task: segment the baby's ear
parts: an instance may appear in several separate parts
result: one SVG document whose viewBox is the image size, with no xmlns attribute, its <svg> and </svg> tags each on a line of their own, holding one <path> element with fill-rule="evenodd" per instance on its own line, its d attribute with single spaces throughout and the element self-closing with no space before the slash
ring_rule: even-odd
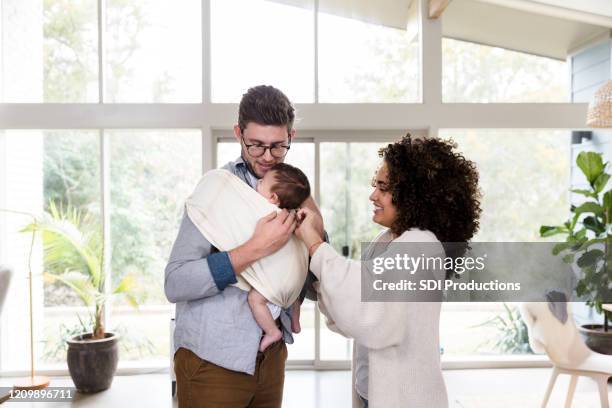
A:
<svg viewBox="0 0 612 408">
<path fill-rule="evenodd" d="M 268 200 L 273 204 L 277 205 L 277 207 L 280 203 L 280 201 L 278 195 L 275 193 L 271 193 L 271 194 Z"/>
</svg>

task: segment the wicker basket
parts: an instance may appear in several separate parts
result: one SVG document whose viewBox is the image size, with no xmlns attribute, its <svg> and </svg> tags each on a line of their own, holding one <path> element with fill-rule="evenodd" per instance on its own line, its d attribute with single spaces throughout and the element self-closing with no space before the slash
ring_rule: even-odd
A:
<svg viewBox="0 0 612 408">
<path fill-rule="evenodd" d="M 612 128 L 612 80 L 608 80 L 595 94 L 593 100 L 589 105 L 587 117 L 587 126 L 595 128 Z"/>
</svg>

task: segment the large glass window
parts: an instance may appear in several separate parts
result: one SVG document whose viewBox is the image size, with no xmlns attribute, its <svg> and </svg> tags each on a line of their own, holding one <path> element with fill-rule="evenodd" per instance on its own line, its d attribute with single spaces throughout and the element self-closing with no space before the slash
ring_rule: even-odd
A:
<svg viewBox="0 0 612 408">
<path fill-rule="evenodd" d="M 86 304 L 78 292 L 67 285 L 88 275 L 81 259 L 77 254 L 78 248 L 87 248 L 95 252 L 100 242 L 101 232 L 99 174 L 99 140 L 97 131 L 54 131 L 5 131 L 0 134 L 0 169 L 0 261 L 14 268 L 14 276 L 2 318 L 3 327 L 11 329 L 0 332 L 2 368 L 20 370 L 29 366 L 29 329 L 28 260 L 32 235 L 23 229 L 36 219 L 46 227 L 46 234 L 36 234 L 31 261 L 34 287 L 33 314 L 35 321 L 35 344 L 37 360 L 44 365 L 65 362 L 63 343 L 64 328 L 77 326 L 80 315 L 86 321 L 88 314 Z"/>
<path fill-rule="evenodd" d="M 201 0 L 182 0 L 178 8 L 176 2 L 168 0 L 106 0 L 106 57 L 105 94 L 107 102 L 202 102 L 202 65 Z"/>
<path fill-rule="evenodd" d="M 544 224 L 553 225 L 566 218 L 569 206 L 569 187 L 571 163 L 569 132 L 549 130 L 455 130 L 445 129 L 440 132 L 440 137 L 453 139 L 466 157 L 476 163 L 480 176 L 480 184 L 482 192 L 480 229 L 473 241 L 484 242 L 539 242 L 539 227 Z M 529 351 L 524 324 L 519 316 L 516 305 L 499 303 L 444 303 L 442 310 L 440 326 L 441 332 L 441 346 L 445 355 L 455 356 L 459 355 L 524 353 Z"/>
<path fill-rule="evenodd" d="M 127 276 L 131 276 L 135 284 L 132 296 L 140 305 L 138 310 L 134 309 L 126 297 L 116 297 L 113 303 L 111 321 L 118 330 L 125 333 L 124 338 L 130 349 L 121 355 L 122 360 L 129 360 L 149 358 L 167 358 L 169 351 L 168 321 L 173 315 L 173 306 L 168 303 L 163 290 L 165 266 L 183 214 L 184 201 L 193 190 L 201 175 L 201 132 L 197 130 L 151 130 L 147 131 L 113 130 L 105 133 L 110 142 L 110 176 L 112 271 L 112 282 L 115 287 Z"/>
<path fill-rule="evenodd" d="M 443 55 L 443 101 L 447 103 L 469 102 L 474 103 L 495 103 L 512 102 L 517 103 L 540 102 L 569 102 L 569 76 L 567 62 L 489 46 L 445 38 L 442 41 Z"/>
<path fill-rule="evenodd" d="M 371 181 L 381 160 L 378 156 L 378 149 L 384 144 L 380 143 L 352 143 L 339 142 L 335 143 L 320 143 L 320 172 L 323 176 L 320 183 L 321 195 L 321 207 L 326 229 L 332 245 L 338 252 L 355 259 L 360 259 L 361 242 L 372 242 L 383 228 L 372 222 L 372 205 L 368 198 L 372 191 Z M 321 315 L 320 354 L 321 360 L 346 360 L 352 357 L 351 341 L 329 330 L 324 323 L 325 317 Z"/>
<path fill-rule="evenodd" d="M 282 90 L 294 102 L 314 102 L 314 42 L 313 1 L 294 2 L 299 5 L 289 5 L 279 1 L 253 0 L 211 0 L 211 65 L 212 87 L 211 96 L 213 102 L 238 102 L 249 87 L 262 84 L 272 85 Z"/>
<path fill-rule="evenodd" d="M 0 5 L 3 11 L 0 15 L 0 24 L 3 34 L 0 40 L 0 65 L 2 69 L 0 80 L 0 102 L 96 102 L 98 98 L 97 81 L 98 77 L 97 68 L 97 2 L 93 0 L 43 0 L 35 1 L 1 0 Z"/>
<path fill-rule="evenodd" d="M 403 4 L 397 3 L 397 10 L 390 11 L 380 16 L 370 15 L 371 10 L 352 10 L 347 1 L 341 8 L 329 1 L 319 1 L 318 32 L 319 102 L 348 103 L 379 102 L 412 103 L 420 102 L 419 43 L 416 15 Z"/>
</svg>

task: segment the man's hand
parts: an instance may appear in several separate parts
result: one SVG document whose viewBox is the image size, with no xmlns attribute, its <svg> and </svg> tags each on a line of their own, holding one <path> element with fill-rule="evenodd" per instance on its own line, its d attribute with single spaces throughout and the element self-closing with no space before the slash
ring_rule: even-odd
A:
<svg viewBox="0 0 612 408">
<path fill-rule="evenodd" d="M 296 214 L 283 209 L 279 212 L 274 211 L 258 221 L 254 232 L 251 238 L 244 244 L 230 251 L 229 256 L 235 273 L 239 274 L 251 264 L 259 259 L 271 254 L 278 250 L 287 243 L 297 226 Z"/>
</svg>

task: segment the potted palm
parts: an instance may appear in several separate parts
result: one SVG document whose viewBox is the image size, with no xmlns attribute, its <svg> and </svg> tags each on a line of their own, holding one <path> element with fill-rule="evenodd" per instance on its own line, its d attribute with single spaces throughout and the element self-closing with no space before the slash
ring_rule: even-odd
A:
<svg viewBox="0 0 612 408">
<path fill-rule="evenodd" d="M 611 176 L 606 170 L 609 163 L 604 163 L 601 154 L 593 152 L 580 152 L 575 163 L 585 176 L 588 183 L 588 189 L 575 189 L 571 192 L 584 196 L 586 200 L 580 206 L 571 206 L 571 216 L 564 224 L 557 226 L 540 226 L 540 236 L 545 237 L 564 235 L 566 241 L 553 246 L 554 255 L 562 255 L 565 262 L 577 266 L 581 272 L 576 285 L 576 293 L 579 298 L 586 300 L 587 305 L 603 315 L 603 324 L 594 324 L 584 325 L 579 329 L 587 345 L 594 351 L 605 354 L 612 354 L 612 332 L 609 328 L 609 320 L 612 314 L 602 308 L 602 304 L 612 302 L 612 193 L 612 189 L 605 189 Z"/>
<path fill-rule="evenodd" d="M 49 210 L 24 228 L 22 232 L 41 233 L 43 242 L 45 271 L 44 276 L 46 283 L 59 283 L 71 289 L 93 313 L 91 331 L 79 334 L 68 339 L 67 361 L 70 374 L 78 391 L 88 393 L 101 391 L 110 387 L 118 362 L 118 344 L 119 336 L 115 333 L 107 332 L 103 324 L 104 311 L 106 302 L 109 298 L 105 289 L 105 285 L 103 240 L 99 225 L 90 216 L 72 207 L 62 208 L 50 201 Z M 111 292 L 112 295 L 123 295 L 132 306 L 137 307 L 138 303 L 133 295 L 135 280 L 133 275 L 126 275 Z"/>
</svg>

